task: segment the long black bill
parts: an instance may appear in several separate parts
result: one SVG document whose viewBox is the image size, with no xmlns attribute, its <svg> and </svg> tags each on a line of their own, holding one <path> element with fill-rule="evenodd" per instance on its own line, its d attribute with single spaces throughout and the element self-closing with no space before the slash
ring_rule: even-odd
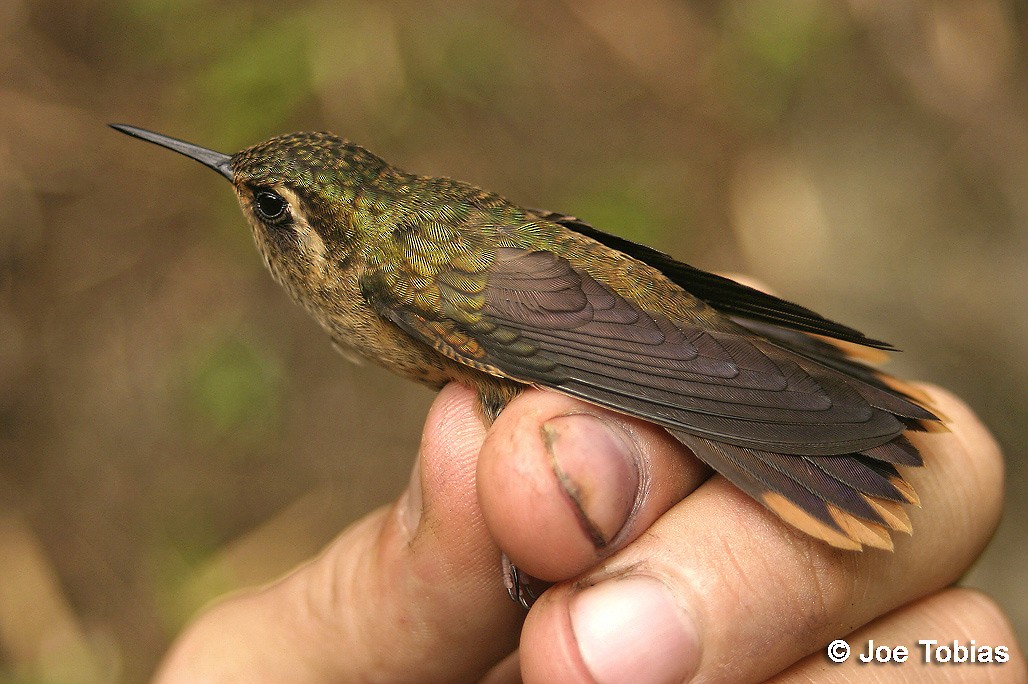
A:
<svg viewBox="0 0 1028 684">
<path fill-rule="evenodd" d="M 171 137 L 129 125 L 119 124 L 109 124 L 111 128 L 130 136 L 144 140 L 172 150 L 197 161 L 219 173 L 230 181 L 232 180 L 232 172 L 230 164 L 231 156 Z"/>
</svg>

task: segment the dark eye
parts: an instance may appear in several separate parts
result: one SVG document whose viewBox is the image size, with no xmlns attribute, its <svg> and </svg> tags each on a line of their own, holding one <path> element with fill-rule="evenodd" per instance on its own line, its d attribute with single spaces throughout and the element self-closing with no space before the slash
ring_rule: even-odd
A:
<svg viewBox="0 0 1028 684">
<path fill-rule="evenodd" d="M 275 192 L 267 190 L 260 190 L 255 193 L 254 198 L 254 202 L 257 212 L 261 218 L 270 222 L 280 221 L 286 215 L 288 208 L 288 202 Z"/>
</svg>

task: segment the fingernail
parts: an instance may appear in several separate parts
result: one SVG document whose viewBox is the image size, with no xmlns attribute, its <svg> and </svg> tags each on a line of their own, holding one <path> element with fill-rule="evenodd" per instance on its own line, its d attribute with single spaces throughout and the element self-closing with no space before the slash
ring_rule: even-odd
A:
<svg viewBox="0 0 1028 684">
<path fill-rule="evenodd" d="M 582 591 L 571 599 L 570 608 L 571 623 L 581 658 L 592 676 L 600 684 L 612 684 L 622 682 L 685 682 L 694 675 L 699 663 L 699 638 L 694 623 L 677 604 L 666 585 L 652 578 L 634 576 L 629 578 L 603 581 Z"/>
<path fill-rule="evenodd" d="M 574 414 L 551 419 L 542 426 L 544 442 L 551 457 L 551 466 L 559 482 L 573 505 L 585 531 L 597 548 L 605 547 L 625 525 L 635 507 L 640 481 L 639 458 L 631 439 L 618 428 L 597 417 L 585 414 Z"/>
</svg>

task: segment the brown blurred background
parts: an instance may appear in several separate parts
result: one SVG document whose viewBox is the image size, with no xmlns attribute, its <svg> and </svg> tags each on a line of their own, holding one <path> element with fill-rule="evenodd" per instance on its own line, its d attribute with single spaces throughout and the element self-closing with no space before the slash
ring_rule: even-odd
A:
<svg viewBox="0 0 1028 684">
<path fill-rule="evenodd" d="M 1028 94 L 1025 4 L 998 0 L 904 3 L 793 1 L 745 2 L 603 1 L 377 2 L 6 0 L 0 4 L 0 590 L 0 681 L 137 681 L 146 677 L 178 628 L 205 602 L 226 590 L 275 577 L 403 487 L 431 394 L 375 368 L 350 366 L 266 274 L 224 181 L 193 163 L 111 132 L 105 122 L 135 123 L 228 152 L 282 132 L 331 128 L 412 171 L 453 176 L 502 192 L 515 201 L 581 215 L 603 229 L 652 244 L 702 268 L 750 273 L 780 293 L 904 348 L 890 368 L 902 375 L 943 384 L 968 399 L 1000 438 L 1009 460 L 1006 518 L 993 544 L 966 580 L 997 598 L 1028 637 L 1028 562 L 1025 558 L 1028 306 Z"/>
</svg>

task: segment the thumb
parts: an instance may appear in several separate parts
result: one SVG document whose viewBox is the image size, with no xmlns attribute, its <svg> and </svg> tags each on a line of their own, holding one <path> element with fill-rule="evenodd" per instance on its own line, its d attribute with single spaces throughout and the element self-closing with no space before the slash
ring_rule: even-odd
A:
<svg viewBox="0 0 1028 684">
<path fill-rule="evenodd" d="M 499 568 L 499 552 L 487 532 L 475 493 L 475 468 L 486 430 L 477 416 L 474 392 L 452 383 L 441 392 L 430 410 L 410 485 L 395 503 L 370 514 L 347 529 L 317 557 L 271 585 L 227 598 L 200 616 L 175 643 L 158 673 L 157 682 L 240 680 L 295 681 L 350 681 L 369 677 L 389 681 L 445 681 L 477 679 L 516 648 L 523 612 L 506 597 Z"/>
</svg>

